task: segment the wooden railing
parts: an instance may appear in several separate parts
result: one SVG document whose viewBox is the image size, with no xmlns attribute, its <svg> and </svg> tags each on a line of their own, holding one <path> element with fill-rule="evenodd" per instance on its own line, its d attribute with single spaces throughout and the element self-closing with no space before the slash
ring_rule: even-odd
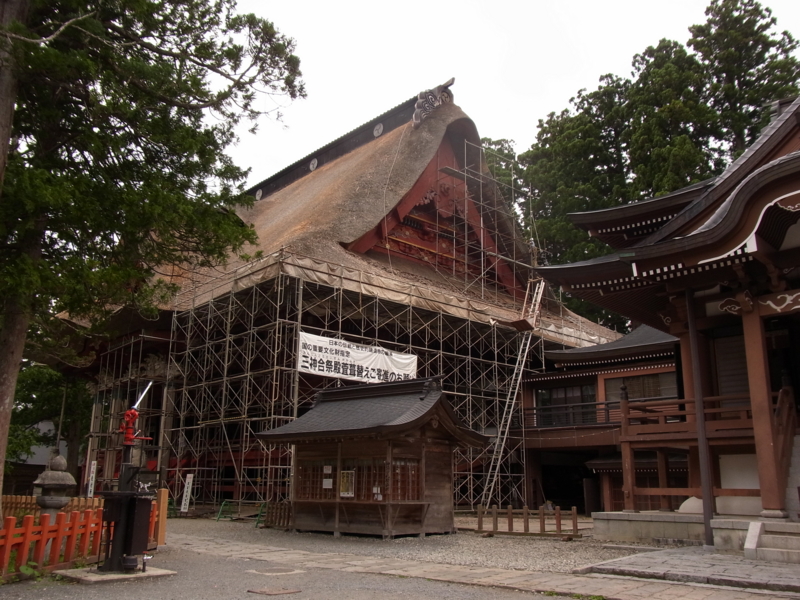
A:
<svg viewBox="0 0 800 600">
<path fill-rule="evenodd" d="M 64 513 L 58 513 L 54 523 L 50 523 L 50 515 L 41 515 L 38 526 L 33 515 L 23 517 L 21 526 L 17 526 L 17 517 L 11 516 L 4 519 L 3 528 L 0 532 L 0 580 L 17 577 L 32 569 L 39 573 L 61 568 L 69 568 L 75 561 L 95 562 L 101 551 L 103 526 L 102 509 L 73 512 L 68 516 Z"/>
<path fill-rule="evenodd" d="M 628 401 L 623 399 L 620 403 L 621 419 L 621 441 L 637 441 L 683 439 L 696 437 L 695 403 L 692 399 L 682 400 Z M 753 429 L 752 412 L 748 396 L 738 395 L 704 397 L 704 408 L 707 437 L 720 437 L 726 435 L 746 434 Z"/>
<path fill-rule="evenodd" d="M 618 425 L 622 419 L 619 400 L 609 400 L 602 402 L 569 404 L 565 405 L 541 406 L 524 409 L 524 424 L 526 429 L 603 425 Z M 674 405 L 676 400 L 672 395 L 652 398 L 629 400 L 630 404 L 638 404 L 666 400 L 671 400 L 670 404 Z"/>
<path fill-rule="evenodd" d="M 69 568 L 77 563 L 97 563 L 104 553 L 105 541 L 103 522 L 103 508 L 72 512 L 68 514 L 63 512 L 58 513 L 52 523 L 50 515 L 44 514 L 37 518 L 30 513 L 19 520 L 14 516 L 7 516 L 3 521 L 3 527 L 0 531 L 0 581 L 22 576 L 39 574 L 58 569 Z M 148 549 L 155 548 L 164 532 L 159 518 L 158 503 L 153 501 L 148 531 Z"/>
<path fill-rule="evenodd" d="M 610 424 L 620 423 L 619 401 L 550 406 L 542 406 L 524 409 L 523 414 L 525 429 L 564 427 Z"/>
<path fill-rule="evenodd" d="M 577 508 L 573 506 L 569 513 L 562 513 L 561 507 L 556 507 L 552 510 L 547 510 L 544 506 L 532 511 L 526 506 L 516 512 L 510 504 L 501 514 L 496 504 L 490 508 L 479 505 L 477 511 L 477 533 L 490 532 L 497 534 L 509 534 L 539 536 L 561 536 L 568 535 L 572 537 L 582 537 L 578 532 L 578 525 Z M 571 521 L 571 532 L 564 530 L 562 521 L 564 514 L 568 515 Z M 499 529 L 499 516 L 505 516 L 507 530 Z M 521 517 L 522 523 L 522 531 L 515 529 L 515 517 Z M 531 532 L 531 518 L 538 521 L 538 532 Z M 548 517 L 554 520 L 554 529 L 548 531 L 547 526 Z M 487 517 L 491 519 L 491 529 L 484 529 L 484 521 Z"/>
<path fill-rule="evenodd" d="M 702 490 L 700 487 L 684 488 L 668 488 L 648 487 L 646 488 L 634 487 L 634 495 L 653 496 L 676 496 L 687 497 L 691 496 L 702 497 Z M 740 497 L 759 497 L 761 493 L 760 489 L 726 488 L 721 488 L 713 487 L 713 493 L 714 497 L 727 497 L 731 496 Z"/>
</svg>

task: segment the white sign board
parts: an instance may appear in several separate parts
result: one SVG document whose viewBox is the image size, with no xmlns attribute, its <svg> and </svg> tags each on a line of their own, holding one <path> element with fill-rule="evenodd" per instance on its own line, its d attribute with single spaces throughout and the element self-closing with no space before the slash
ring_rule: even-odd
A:
<svg viewBox="0 0 800 600">
<path fill-rule="evenodd" d="M 188 512 L 191 495 L 194 474 L 189 474 L 186 476 L 186 480 L 182 502 L 180 512 L 184 513 Z"/>
<path fill-rule="evenodd" d="M 87 498 L 93 498 L 95 489 L 96 481 L 97 461 L 91 461 L 88 481 L 87 492 Z"/>
<path fill-rule="evenodd" d="M 300 332 L 299 371 L 331 377 L 371 383 L 389 382 L 416 378 L 417 368 L 417 356 L 395 352 L 380 347 L 358 344 L 338 339 L 323 337 Z"/>
</svg>

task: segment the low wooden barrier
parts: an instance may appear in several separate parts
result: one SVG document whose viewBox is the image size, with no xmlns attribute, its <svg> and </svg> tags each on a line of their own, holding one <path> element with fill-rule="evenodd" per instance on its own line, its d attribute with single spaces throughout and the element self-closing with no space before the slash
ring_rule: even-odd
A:
<svg viewBox="0 0 800 600">
<path fill-rule="evenodd" d="M 37 526 L 33 514 L 23 517 L 21 526 L 17 526 L 17 519 L 13 516 L 5 517 L 0 536 L 0 579 L 5 580 L 23 573 L 26 567 L 34 569 L 39 572 L 45 572 L 61 568 L 68 568 L 78 561 L 89 563 L 96 562 L 101 551 L 103 526 L 102 509 L 70 512 L 70 514 L 58 513 L 54 523 L 50 523 L 50 515 L 42 515 Z"/>
<path fill-rule="evenodd" d="M 546 510 L 543 506 L 536 510 L 531 511 L 527 506 L 515 511 L 510 504 L 503 512 L 507 523 L 507 529 L 502 531 L 499 527 L 499 519 L 501 515 L 497 505 L 493 505 L 491 508 L 478 506 L 477 513 L 477 527 L 476 532 L 483 533 L 542 536 L 555 537 L 581 537 L 578 531 L 578 524 L 577 507 L 572 507 L 570 512 L 566 513 L 571 522 L 571 532 L 564 529 L 563 518 L 564 514 L 559 506 L 552 510 Z M 515 517 L 522 517 L 522 531 L 516 531 L 514 527 Z M 553 518 L 555 531 L 547 531 L 547 521 L 549 517 Z M 538 522 L 538 532 L 531 532 L 531 518 Z M 491 529 L 484 529 L 484 520 L 488 516 L 491 520 Z"/>
<path fill-rule="evenodd" d="M 40 516 L 29 514 L 19 518 L 7 512 L 0 531 L 0 582 L 25 574 L 32 569 L 40 573 L 70 567 L 80 562 L 88 564 L 98 562 L 105 552 L 105 538 L 103 526 L 102 507 L 80 511 L 59 512 L 52 524 L 50 515 L 45 514 Z M 165 543 L 167 490 L 159 490 L 157 500 L 152 502 L 148 531 L 148 549 L 153 549 Z M 100 503 L 103 499 L 90 499 Z M 24 502 L 20 501 L 18 507 L 24 506 Z"/>
<path fill-rule="evenodd" d="M 262 506 L 256 521 L 256 527 L 260 526 L 265 527 L 288 528 L 291 522 L 291 504 L 287 502 L 267 502 Z"/>
</svg>

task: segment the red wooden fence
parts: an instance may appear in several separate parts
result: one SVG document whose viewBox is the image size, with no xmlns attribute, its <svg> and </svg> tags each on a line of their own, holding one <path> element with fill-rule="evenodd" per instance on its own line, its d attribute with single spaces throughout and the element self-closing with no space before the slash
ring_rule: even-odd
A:
<svg viewBox="0 0 800 600">
<path fill-rule="evenodd" d="M 53 524 L 49 515 L 41 515 L 38 526 L 33 515 L 23 516 L 20 526 L 16 517 L 10 516 L 4 519 L 3 527 L 0 531 L 0 579 L 5 580 L 20 574 L 20 567 L 28 565 L 40 572 L 72 567 L 77 562 L 93 563 L 98 561 L 105 550 L 105 540 L 103 534 L 102 508 L 80 512 L 58 513 Z M 153 548 L 157 542 L 155 538 L 158 513 L 157 504 L 153 502 L 150 517 L 148 547 Z"/>
</svg>

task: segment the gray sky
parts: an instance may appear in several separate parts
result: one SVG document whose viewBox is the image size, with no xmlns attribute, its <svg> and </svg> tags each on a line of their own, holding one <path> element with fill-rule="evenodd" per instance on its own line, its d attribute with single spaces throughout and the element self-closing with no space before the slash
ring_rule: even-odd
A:
<svg viewBox="0 0 800 600">
<path fill-rule="evenodd" d="M 567 107 L 569 99 L 581 88 L 595 88 L 602 73 L 630 76 L 632 56 L 665 37 L 686 43 L 689 25 L 705 22 L 706 0 L 636 0 L 504 1 L 444 0 L 410 3 L 386 3 L 357 0 L 321 0 L 291 1 L 239 0 L 239 12 L 253 12 L 274 22 L 281 32 L 295 39 L 309 98 L 282 105 L 282 123 L 263 118 L 255 135 L 242 131 L 240 143 L 230 152 L 239 166 L 253 168 L 248 181 L 252 185 L 420 92 L 456 77 L 452 89 L 456 103 L 474 120 L 482 137 L 515 139 L 518 153 L 534 142 L 538 120 Z M 777 27 L 800 38 L 800 0 L 762 0 L 778 20 Z M 276 108 L 274 99 L 261 99 L 263 109 Z"/>
</svg>

